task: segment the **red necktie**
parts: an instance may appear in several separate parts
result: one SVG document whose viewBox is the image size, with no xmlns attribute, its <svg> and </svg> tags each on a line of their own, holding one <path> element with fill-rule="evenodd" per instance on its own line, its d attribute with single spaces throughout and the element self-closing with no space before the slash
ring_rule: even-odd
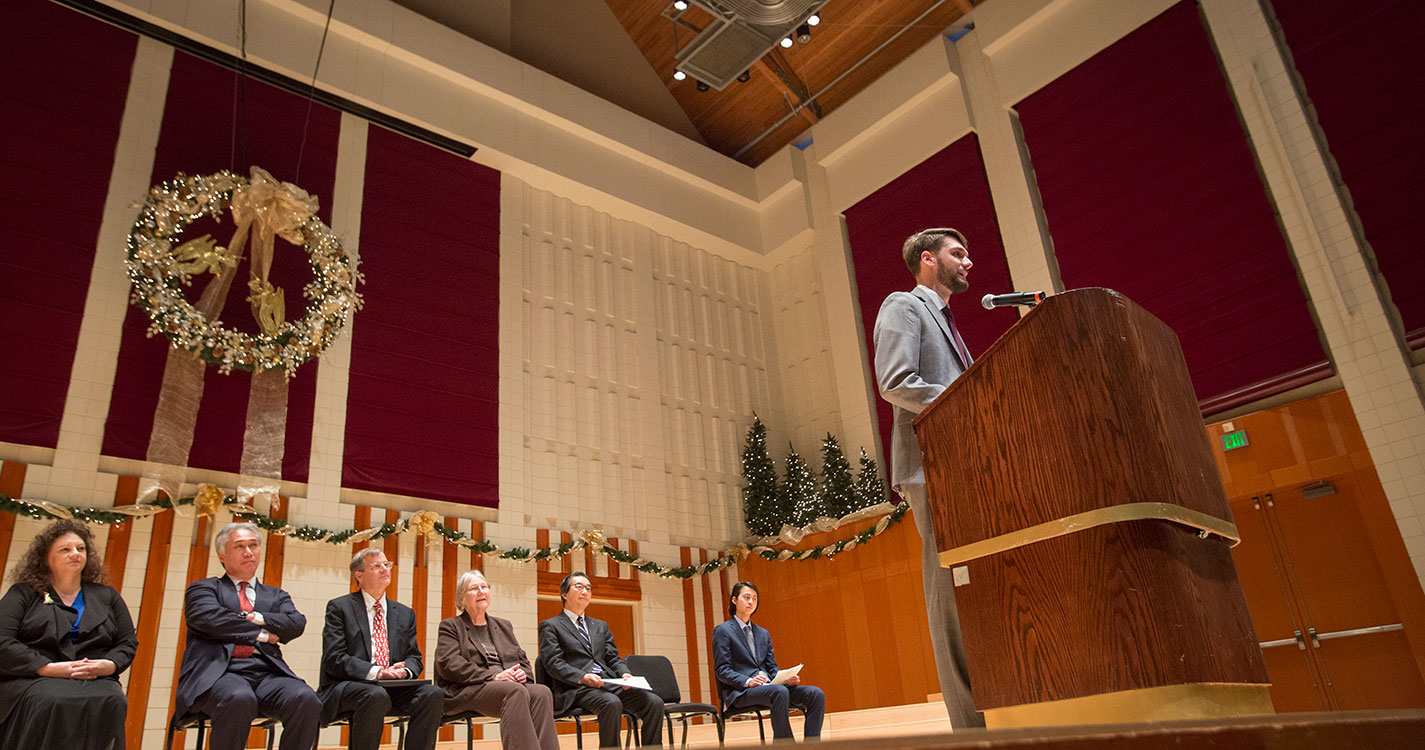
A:
<svg viewBox="0 0 1425 750">
<path fill-rule="evenodd" d="M 381 669 L 390 665 L 388 636 L 380 599 L 373 604 L 373 642 L 374 655 L 373 664 Z"/>
<path fill-rule="evenodd" d="M 951 335 L 952 341 L 957 353 L 961 358 L 962 363 L 964 367 L 968 368 L 971 363 L 971 359 L 967 348 L 962 338 L 954 321 L 953 314 L 948 305 L 942 308 L 942 313 L 948 325 Z"/>
<path fill-rule="evenodd" d="M 246 589 L 249 584 L 245 581 L 238 583 L 238 591 L 241 611 L 245 613 L 254 611 L 253 604 L 246 594 Z M 246 644 L 238 644 L 234 646 L 233 655 L 234 658 L 246 658 L 251 657 L 254 651 L 254 647 Z"/>
</svg>

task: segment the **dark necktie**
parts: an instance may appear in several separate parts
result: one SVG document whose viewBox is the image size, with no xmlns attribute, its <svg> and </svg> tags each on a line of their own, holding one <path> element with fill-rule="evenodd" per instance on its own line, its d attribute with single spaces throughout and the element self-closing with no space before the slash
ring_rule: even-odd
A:
<svg viewBox="0 0 1425 750">
<path fill-rule="evenodd" d="M 577 618 L 577 630 L 589 651 L 593 656 L 593 649 L 590 636 L 586 627 L 585 619 L 582 615 Z M 603 670 L 596 657 L 592 667 L 594 675 L 601 674 Z"/>
<path fill-rule="evenodd" d="M 238 584 L 238 591 L 241 611 L 245 613 L 254 611 L 254 607 L 246 592 L 247 586 L 249 585 L 247 581 L 243 581 Z M 233 652 L 233 658 L 248 658 L 252 656 L 254 650 L 253 646 L 246 644 L 235 644 Z"/>
<path fill-rule="evenodd" d="M 967 348 L 956 326 L 952 312 L 947 304 L 941 311 L 948 325 L 956 352 L 960 356 L 963 366 L 967 368 L 971 363 L 971 359 Z"/>
<path fill-rule="evenodd" d="M 751 626 L 750 624 L 742 626 L 749 651 L 755 659 L 757 655 L 753 633 Z"/>
</svg>

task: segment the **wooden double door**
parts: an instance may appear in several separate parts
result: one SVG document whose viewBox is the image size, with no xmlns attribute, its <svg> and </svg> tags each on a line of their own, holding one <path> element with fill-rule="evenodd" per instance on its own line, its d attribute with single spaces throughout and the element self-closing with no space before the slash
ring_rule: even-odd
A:
<svg viewBox="0 0 1425 750">
<path fill-rule="evenodd" d="M 1233 498 L 1231 507 L 1243 541 L 1232 552 L 1272 681 L 1271 694 L 1277 711 L 1305 711 L 1425 707 L 1425 680 L 1407 637 L 1402 612 L 1385 573 L 1377 530 L 1372 528 L 1370 494 L 1380 490 L 1372 468 L 1367 467 Z"/>
</svg>

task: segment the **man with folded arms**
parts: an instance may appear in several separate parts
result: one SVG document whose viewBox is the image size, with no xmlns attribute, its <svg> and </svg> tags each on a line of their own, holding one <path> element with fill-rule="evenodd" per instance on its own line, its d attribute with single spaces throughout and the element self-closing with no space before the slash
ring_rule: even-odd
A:
<svg viewBox="0 0 1425 750">
<path fill-rule="evenodd" d="M 282 725 L 280 750 L 310 750 L 317 736 L 321 703 L 316 694 L 284 661 L 279 644 L 294 640 L 304 632 L 306 620 L 283 589 L 263 585 L 255 580 L 262 544 L 255 524 L 237 521 L 222 528 L 216 536 L 215 549 L 226 574 L 190 583 L 183 599 L 187 634 L 176 694 L 175 717 L 195 710 L 211 718 L 210 750 L 240 750 L 246 746 L 251 723 L 258 716 L 278 718 Z"/>
<path fill-rule="evenodd" d="M 322 721 L 329 722 L 346 716 L 350 722 L 349 747 L 353 750 L 375 750 L 381 741 L 384 719 L 393 710 L 409 716 L 405 746 L 417 750 L 430 750 L 435 744 L 443 707 L 443 690 L 431 684 L 383 685 L 378 681 L 413 679 L 422 672 L 422 655 L 418 645 L 415 615 L 411 608 L 386 598 L 394 564 L 389 562 L 380 548 L 369 547 L 359 551 L 350 562 L 350 571 L 360 590 L 329 601 L 326 609 L 320 679 L 318 693 L 323 703 Z"/>
<path fill-rule="evenodd" d="M 539 655 L 550 681 L 556 717 L 577 706 L 597 716 L 601 748 L 618 747 L 622 714 L 627 711 L 640 721 L 643 746 L 661 746 L 664 703 L 654 692 L 626 687 L 621 692 L 603 682 L 605 677 L 621 676 L 626 679 L 632 676 L 620 656 L 609 628 L 605 622 L 585 616 L 592 594 L 592 584 L 585 573 L 577 571 L 565 577 L 559 586 L 565 609 L 561 613 L 539 624 Z"/>
</svg>

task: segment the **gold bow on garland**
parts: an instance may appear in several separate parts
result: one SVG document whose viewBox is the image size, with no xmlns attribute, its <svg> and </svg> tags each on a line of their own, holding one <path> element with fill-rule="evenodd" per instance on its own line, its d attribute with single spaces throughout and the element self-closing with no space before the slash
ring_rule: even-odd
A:
<svg viewBox="0 0 1425 750">
<path fill-rule="evenodd" d="M 251 274 L 248 284 L 251 293 L 246 299 L 250 302 L 254 316 L 265 336 L 277 335 L 285 321 L 285 305 L 283 291 L 268 281 L 274 247 L 274 238 L 279 236 L 295 245 L 302 246 L 305 240 L 299 229 L 318 211 L 318 200 L 296 185 L 276 180 L 271 174 L 259 167 L 252 166 L 250 181 L 233 192 L 230 209 L 237 228 L 229 245 L 229 255 L 240 258 L 244 248 L 252 239 Z"/>
</svg>

